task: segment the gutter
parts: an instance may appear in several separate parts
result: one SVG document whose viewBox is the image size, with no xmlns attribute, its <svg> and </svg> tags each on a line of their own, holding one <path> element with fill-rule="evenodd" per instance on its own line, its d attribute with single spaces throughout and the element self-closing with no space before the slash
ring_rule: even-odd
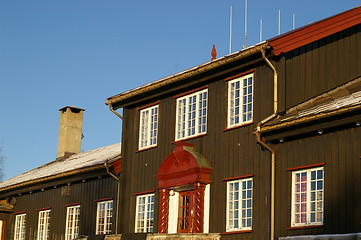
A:
<svg viewBox="0 0 361 240">
<path fill-rule="evenodd" d="M 261 138 L 261 125 L 262 125 L 277 116 L 278 108 L 278 74 L 276 69 L 265 55 L 265 50 L 261 48 L 262 57 L 267 64 L 273 71 L 273 93 L 274 97 L 273 102 L 274 113 L 259 122 L 257 125 L 256 131 L 253 133 L 256 135 L 257 141 L 263 147 L 271 152 L 271 199 L 270 204 L 271 202 L 270 225 L 270 240 L 274 240 L 275 234 L 275 170 L 276 158 L 276 154 L 275 150 L 265 143 Z"/>
<path fill-rule="evenodd" d="M 203 64 L 198 66 L 184 71 L 167 77 L 150 83 L 134 89 L 128 91 L 114 96 L 107 99 L 106 105 L 110 106 L 115 103 L 120 102 L 132 97 L 140 95 L 153 90 L 156 90 L 164 86 L 180 82 L 188 78 L 196 76 L 221 66 L 225 64 L 234 62 L 239 60 L 243 58 L 260 52 L 263 50 L 270 48 L 267 42 L 263 42 L 254 46 L 244 49 L 240 51 L 209 62 Z M 123 106 L 120 105 L 112 110 L 115 110 Z"/>
</svg>

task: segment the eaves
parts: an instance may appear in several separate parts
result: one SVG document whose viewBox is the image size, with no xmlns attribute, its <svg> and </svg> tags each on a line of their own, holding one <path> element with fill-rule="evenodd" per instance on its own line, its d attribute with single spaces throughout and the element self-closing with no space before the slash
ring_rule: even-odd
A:
<svg viewBox="0 0 361 240">
<path fill-rule="evenodd" d="M 267 42 L 263 42 L 253 46 L 215 60 L 199 65 L 195 67 L 164 78 L 150 83 L 114 96 L 108 98 L 106 104 L 107 105 L 112 106 L 115 110 L 119 108 L 124 107 L 129 99 L 138 98 L 141 96 L 151 92 L 155 92 L 165 87 L 172 85 L 181 84 L 185 80 L 199 76 L 203 74 L 209 73 L 217 69 L 222 69 L 225 65 L 230 64 L 236 62 L 253 55 L 261 52 L 262 49 L 268 49 L 270 48 Z"/>
</svg>

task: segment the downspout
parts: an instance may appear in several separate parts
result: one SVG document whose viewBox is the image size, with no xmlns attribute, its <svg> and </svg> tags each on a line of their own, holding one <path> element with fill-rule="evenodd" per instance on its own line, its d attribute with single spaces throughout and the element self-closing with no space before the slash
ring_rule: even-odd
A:
<svg viewBox="0 0 361 240">
<path fill-rule="evenodd" d="M 117 196 L 116 209 L 115 224 L 115 234 L 118 234 L 118 224 L 119 218 L 118 214 L 119 210 L 120 194 L 120 178 L 115 175 L 109 170 L 108 162 L 107 160 L 104 164 L 105 168 L 106 168 L 107 174 L 114 178 L 117 182 Z"/>
<path fill-rule="evenodd" d="M 270 202 L 271 206 L 270 221 L 270 240 L 274 240 L 275 234 L 275 170 L 276 158 L 276 154 L 275 150 L 268 145 L 263 141 L 262 141 L 260 132 L 261 125 L 267 122 L 273 118 L 277 116 L 278 108 L 278 74 L 276 69 L 265 55 L 265 50 L 261 48 L 262 57 L 267 64 L 273 71 L 273 92 L 274 98 L 273 103 L 273 107 L 274 113 L 269 116 L 257 124 L 257 128 L 255 134 L 257 138 L 257 142 L 261 144 L 265 148 L 271 152 L 271 198 Z"/>
<path fill-rule="evenodd" d="M 104 164 L 106 168 L 107 173 L 117 181 L 117 196 L 116 211 L 115 230 L 115 234 L 118 234 L 118 229 L 119 215 L 119 211 L 120 193 L 120 178 L 116 176 L 112 173 L 111 173 L 109 169 L 108 162 L 105 162 Z M 121 119 L 123 120 L 123 116 L 122 116 L 117 112 L 114 109 L 112 105 L 113 104 L 109 104 L 109 108 L 111 112 L 112 112 Z"/>
<path fill-rule="evenodd" d="M 122 116 L 117 112 L 114 110 L 112 105 L 110 104 L 109 103 L 109 108 L 111 112 L 112 112 L 121 119 L 123 120 L 123 116 Z"/>
</svg>

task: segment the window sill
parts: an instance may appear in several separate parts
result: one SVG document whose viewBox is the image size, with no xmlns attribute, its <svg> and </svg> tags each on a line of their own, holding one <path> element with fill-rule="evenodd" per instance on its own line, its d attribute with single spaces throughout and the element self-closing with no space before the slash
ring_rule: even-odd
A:
<svg viewBox="0 0 361 240">
<path fill-rule="evenodd" d="M 140 149 L 134 152 L 136 152 L 136 153 L 145 151 L 156 148 L 157 146 L 158 145 L 154 146 L 153 146 L 142 149 Z"/>
<path fill-rule="evenodd" d="M 246 123 L 239 125 L 233 127 L 227 128 L 221 131 L 225 132 L 239 128 L 251 125 L 253 124 L 253 122 L 250 122 Z"/>
<path fill-rule="evenodd" d="M 221 233 L 222 235 L 235 234 L 250 233 L 253 231 L 251 230 L 245 230 L 241 231 L 233 231 Z"/>
<path fill-rule="evenodd" d="M 185 138 L 177 139 L 176 141 L 172 142 L 172 144 L 179 141 L 182 141 L 194 139 L 200 137 L 206 136 L 208 134 L 205 133 L 203 134 L 192 136 Z"/>
<path fill-rule="evenodd" d="M 294 230 L 301 229 L 316 228 L 320 228 L 324 226 L 322 225 L 308 225 L 304 226 L 299 226 L 286 228 L 286 230 Z"/>
</svg>

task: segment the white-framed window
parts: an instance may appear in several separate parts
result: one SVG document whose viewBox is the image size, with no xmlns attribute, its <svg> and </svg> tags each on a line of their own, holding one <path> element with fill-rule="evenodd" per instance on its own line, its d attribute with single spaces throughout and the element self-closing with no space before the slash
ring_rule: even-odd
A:
<svg viewBox="0 0 361 240">
<path fill-rule="evenodd" d="M 176 120 L 176 140 L 179 140 L 203 134 L 205 134 L 207 130 L 207 111 L 208 93 L 208 89 L 204 89 L 177 99 Z"/>
<path fill-rule="evenodd" d="M 315 168 L 297 171 L 292 172 L 292 193 L 291 226 L 295 227 L 299 226 L 318 225 L 323 224 L 324 194 L 324 170 L 323 166 L 318 168 Z"/>
<path fill-rule="evenodd" d="M 227 182 L 227 202 L 226 225 L 226 231 L 228 232 L 233 231 L 252 230 L 252 218 L 253 194 L 253 178 L 246 178 Z"/>
<path fill-rule="evenodd" d="M 65 240 L 69 240 L 77 238 L 79 234 L 79 225 L 80 209 L 80 205 L 73 205 L 75 206 L 71 206 L 67 207 L 66 223 L 65 236 Z"/>
<path fill-rule="evenodd" d="M 135 228 L 135 232 L 144 232 L 151 233 L 153 232 L 154 222 L 154 202 L 155 194 L 146 194 L 148 195 L 143 195 L 137 196 L 136 203 L 136 209 Z"/>
<path fill-rule="evenodd" d="M 96 230 L 96 234 L 107 234 L 111 233 L 112 222 L 113 202 L 114 201 L 111 200 L 107 201 L 97 202 L 97 215 Z"/>
<path fill-rule="evenodd" d="M 25 213 L 23 214 L 17 214 L 15 218 L 15 223 L 14 236 L 14 240 L 25 240 L 26 226 L 26 215 Z"/>
<path fill-rule="evenodd" d="M 159 109 L 158 105 L 157 105 L 146 108 L 140 111 L 140 119 L 139 140 L 139 149 L 143 149 L 158 145 L 157 144 L 158 126 L 158 109 Z"/>
<path fill-rule="evenodd" d="M 248 123 L 253 122 L 253 80 L 254 76 L 253 73 L 232 80 L 228 82 L 228 118 L 227 124 L 228 128 L 234 127 Z"/>
<path fill-rule="evenodd" d="M 37 240 L 44 240 L 49 239 L 50 233 L 49 235 L 50 223 L 50 216 L 51 210 L 49 209 L 47 210 L 45 210 L 39 211 L 38 218 L 38 229 Z"/>
</svg>

